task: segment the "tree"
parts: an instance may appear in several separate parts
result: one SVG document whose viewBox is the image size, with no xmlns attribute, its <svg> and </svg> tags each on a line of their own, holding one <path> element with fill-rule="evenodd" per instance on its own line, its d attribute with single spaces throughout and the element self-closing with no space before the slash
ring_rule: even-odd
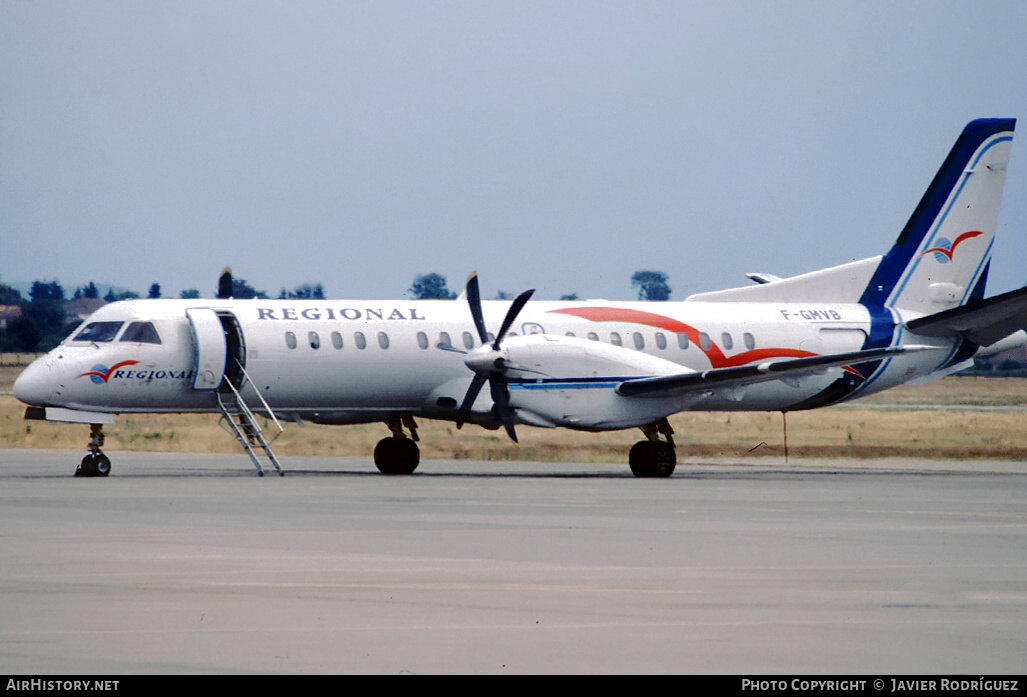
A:
<svg viewBox="0 0 1027 697">
<path fill-rule="evenodd" d="M 561 295 L 560 300 L 563 301 L 575 301 L 579 300 L 578 294 L 574 293 L 567 294 Z"/>
<path fill-rule="evenodd" d="M 413 295 L 415 299 L 453 299 L 458 297 L 448 289 L 445 277 L 435 273 L 431 273 L 422 275 L 416 277 L 409 291 Z"/>
<path fill-rule="evenodd" d="M 150 287 L 148 293 L 148 298 L 152 299 L 156 299 L 161 297 L 161 289 L 159 283 L 153 283 Z"/>
<path fill-rule="evenodd" d="M 660 271 L 641 270 L 634 273 L 631 278 L 631 286 L 638 289 L 639 300 L 648 301 L 666 301 L 670 299 L 671 289 L 667 283 L 668 275 Z"/>
<path fill-rule="evenodd" d="M 180 299 L 198 299 L 201 297 L 200 293 L 198 289 L 185 289 L 180 292 Z"/>
<path fill-rule="evenodd" d="M 238 278 L 232 278 L 232 297 L 236 299 L 251 299 L 255 298 L 264 299 L 268 298 L 266 292 L 255 289 L 247 283 L 244 279 Z"/>
<path fill-rule="evenodd" d="M 20 305 L 23 303 L 23 299 L 19 291 L 6 285 L 7 284 L 0 283 L 0 305 Z"/>
<path fill-rule="evenodd" d="M 314 284 L 307 283 L 299 286 L 293 291 L 288 292 L 283 288 L 280 295 L 280 299 L 324 299 L 324 293 L 322 284 L 318 283 Z"/>
</svg>

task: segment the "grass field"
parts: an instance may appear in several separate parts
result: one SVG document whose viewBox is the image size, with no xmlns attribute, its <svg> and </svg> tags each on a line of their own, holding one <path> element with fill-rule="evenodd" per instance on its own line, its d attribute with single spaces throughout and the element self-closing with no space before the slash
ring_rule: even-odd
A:
<svg viewBox="0 0 1027 697">
<path fill-rule="evenodd" d="M 922 386 L 897 388 L 845 406 L 787 414 L 789 456 L 870 458 L 900 456 L 955 459 L 1027 459 L 1027 379 L 951 377 Z M 518 426 L 521 448 L 511 444 L 502 431 L 487 431 L 470 425 L 458 432 L 452 423 L 419 421 L 422 458 L 597 462 L 625 462 L 628 448 L 641 437 L 638 430 L 594 434 Z M 775 412 L 729 413 L 694 412 L 671 417 L 680 456 L 764 457 L 784 454 L 782 415 Z M 229 453 L 242 452 L 239 446 L 213 415 L 122 415 L 114 426 L 106 428 L 108 451 L 127 450 Z M 84 451 L 89 431 L 86 426 L 23 420 L 24 407 L 9 394 L 20 367 L 0 366 L 0 443 L 5 447 L 50 448 Z M 274 443 L 278 455 L 370 456 L 376 442 L 390 432 L 383 424 L 348 427 L 287 424 L 285 433 Z"/>
</svg>

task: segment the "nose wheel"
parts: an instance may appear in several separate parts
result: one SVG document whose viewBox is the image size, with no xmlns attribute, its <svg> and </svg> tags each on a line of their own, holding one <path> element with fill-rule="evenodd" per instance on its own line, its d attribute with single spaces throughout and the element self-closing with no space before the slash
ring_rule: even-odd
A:
<svg viewBox="0 0 1027 697">
<path fill-rule="evenodd" d="M 111 461 L 100 449 L 104 442 L 105 437 L 102 428 L 102 424 L 91 424 L 91 437 L 87 448 L 89 452 L 81 461 L 75 472 L 75 476 L 89 477 L 98 476 L 108 476 L 111 470 Z"/>
</svg>

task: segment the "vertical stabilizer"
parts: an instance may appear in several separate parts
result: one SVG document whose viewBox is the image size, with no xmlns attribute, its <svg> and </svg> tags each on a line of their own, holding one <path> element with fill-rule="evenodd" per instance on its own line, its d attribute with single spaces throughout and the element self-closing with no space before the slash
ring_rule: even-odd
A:
<svg viewBox="0 0 1027 697">
<path fill-rule="evenodd" d="M 859 301 L 868 306 L 890 306 L 929 314 L 959 306 L 983 296 L 1015 123 L 1015 119 L 980 119 L 967 124 L 894 245 L 881 261 Z"/>
</svg>

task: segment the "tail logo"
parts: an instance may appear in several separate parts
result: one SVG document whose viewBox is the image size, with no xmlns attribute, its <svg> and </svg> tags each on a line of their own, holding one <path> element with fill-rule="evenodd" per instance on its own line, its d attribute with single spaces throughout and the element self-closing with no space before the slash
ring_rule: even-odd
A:
<svg viewBox="0 0 1027 697">
<path fill-rule="evenodd" d="M 982 231 L 969 231 L 960 235 L 952 243 L 946 238 L 939 238 L 937 241 L 937 246 L 930 248 L 923 252 L 921 256 L 933 253 L 934 257 L 938 263 L 943 264 L 951 262 L 956 249 L 959 244 L 966 240 L 982 235 Z"/>
</svg>

